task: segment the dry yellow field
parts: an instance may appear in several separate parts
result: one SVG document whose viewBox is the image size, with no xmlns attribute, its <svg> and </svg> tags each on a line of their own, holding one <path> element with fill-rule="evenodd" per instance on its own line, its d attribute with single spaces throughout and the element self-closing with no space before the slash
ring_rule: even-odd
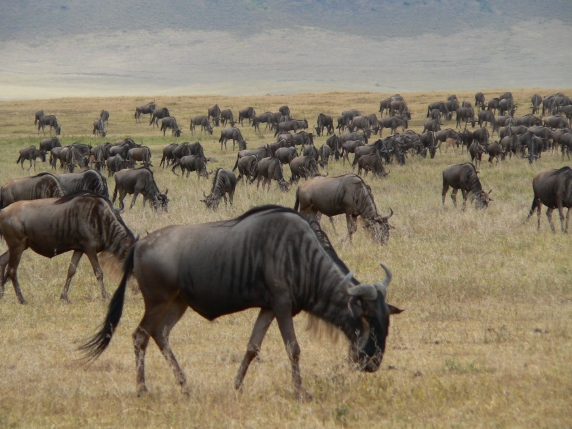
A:
<svg viewBox="0 0 572 429">
<path fill-rule="evenodd" d="M 351 243 L 342 242 L 346 231 L 343 217 L 336 218 L 336 231 L 325 221 L 323 225 L 339 255 L 362 282 L 382 278 L 379 261 L 386 263 L 395 273 L 387 301 L 407 311 L 393 318 L 382 368 L 375 374 L 359 373 L 347 361 L 347 342 L 316 338 L 306 331 L 306 314 L 294 319 L 301 348 L 302 381 L 315 399 L 308 404 L 295 401 L 289 363 L 275 323 L 263 343 L 260 359 L 252 364 L 241 393 L 234 390 L 232 381 L 246 347 L 257 311 L 247 311 L 208 322 L 189 310 L 170 335 L 172 347 L 192 386 L 191 396 L 180 395 L 171 370 L 153 343 L 146 354 L 149 395 L 138 399 L 135 390 L 135 368 L 131 335 L 143 314 L 142 296 L 129 290 L 122 320 L 108 350 L 94 363 L 84 366 L 76 349 L 101 323 L 107 310 L 88 262 L 83 259 L 70 290 L 71 305 L 59 301 L 71 253 L 49 260 L 25 251 L 19 271 L 22 290 L 29 304 L 19 305 L 10 282 L 0 305 L 0 427 L 195 427 L 199 428 L 418 427 L 570 427 L 572 423 L 572 297 L 571 236 L 551 233 L 543 213 L 541 231 L 536 231 L 536 218 L 524 224 L 532 201 L 531 181 L 536 171 L 570 164 L 558 154 L 545 153 L 536 164 L 514 158 L 489 167 L 484 156 L 479 178 L 494 200 L 486 211 L 454 209 L 448 196 L 444 210 L 441 204 L 441 171 L 449 164 L 470 161 L 467 154 L 444 152 L 433 159 L 407 158 L 405 166 L 389 165 L 390 175 L 382 180 L 367 178 L 380 212 L 394 211 L 391 236 L 387 246 L 378 246 L 361 227 Z M 19 148 L 40 142 L 32 123 L 35 110 L 57 115 L 63 131 L 62 143 L 80 142 L 96 144 L 129 136 L 152 147 L 155 176 L 161 191 L 168 187 L 171 200 L 168 214 L 157 214 L 139 202 L 122 216 L 134 233 L 144 234 L 170 224 L 189 224 L 233 218 L 253 206 L 270 203 L 293 207 L 295 192 L 257 191 L 255 185 L 238 185 L 233 209 L 222 206 L 213 214 L 199 200 L 211 185 L 193 174 L 185 180 L 158 166 L 163 146 L 175 140 L 144 124 L 136 125 L 133 116 L 135 106 L 149 102 L 153 97 L 121 97 L 0 102 L 0 183 L 29 174 L 15 164 Z M 237 152 L 219 150 L 219 127 L 213 136 L 189 135 L 189 119 L 216 103 L 238 115 L 238 108 L 252 105 L 259 113 L 288 103 L 294 117 L 314 122 L 320 111 L 336 116 L 344 109 L 356 108 L 367 114 L 378 111 L 379 101 L 388 94 L 360 93 L 328 93 L 257 97 L 155 97 L 158 106 L 167 106 L 185 131 L 179 142 L 200 140 L 212 161 L 208 169 L 233 166 Z M 447 93 L 402 93 L 413 112 L 412 129 L 421 132 L 428 102 L 446 99 Z M 91 137 L 92 122 L 103 108 L 111 112 L 107 139 Z M 554 93 L 556 90 L 512 90 L 519 105 L 518 116 L 529 112 L 530 95 Z M 274 141 L 271 132 L 256 134 L 245 124 L 243 133 L 251 148 Z M 329 176 L 349 173 L 352 168 L 331 161 Z M 119 279 L 110 272 L 105 279 L 107 290 L 114 291 Z M 459 100 L 473 100 L 474 92 L 457 93 Z M 487 99 L 505 90 L 485 92 Z M 49 171 L 48 166 L 39 164 L 38 171 Z M 317 138 L 318 147 L 326 140 Z"/>
</svg>

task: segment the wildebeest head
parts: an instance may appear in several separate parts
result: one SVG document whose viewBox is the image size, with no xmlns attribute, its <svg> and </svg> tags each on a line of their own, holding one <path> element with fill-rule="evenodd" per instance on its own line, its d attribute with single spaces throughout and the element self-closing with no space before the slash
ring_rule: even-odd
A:
<svg viewBox="0 0 572 429">
<path fill-rule="evenodd" d="M 388 220 L 393 214 L 391 207 L 389 216 L 378 216 L 370 220 L 366 220 L 367 224 L 367 228 L 370 229 L 372 235 L 372 239 L 381 243 L 379 244 L 386 244 L 389 238 L 389 230 L 395 228 L 389 224 Z"/>
<path fill-rule="evenodd" d="M 157 211 L 161 210 L 167 212 L 168 210 L 168 205 L 169 199 L 167 196 L 168 192 L 167 188 L 164 194 L 159 192 L 152 201 L 152 205 L 155 210 Z"/>
<path fill-rule="evenodd" d="M 492 189 L 488 191 L 490 192 L 483 191 L 485 190 L 480 191 L 477 195 L 473 195 L 472 197 L 475 201 L 476 207 L 476 209 L 484 209 L 488 208 L 488 206 L 489 202 L 493 201 L 491 197 L 490 199 L 490 194 L 492 193 Z"/>
<path fill-rule="evenodd" d="M 180 136 L 182 132 L 180 129 L 174 129 L 172 132 L 173 136 L 177 137 L 181 137 Z M 211 133 L 212 135 L 212 130 Z"/>
<path fill-rule="evenodd" d="M 374 372 L 378 370 L 383 357 L 390 321 L 390 314 L 398 314 L 403 311 L 386 303 L 387 288 L 392 280 L 391 270 L 385 264 L 380 264 L 387 274 L 382 282 L 371 284 L 361 284 L 348 288 L 347 292 L 351 297 L 348 305 L 353 317 L 361 322 L 362 328 L 355 331 L 355 337 L 351 342 L 349 353 L 351 360 L 359 366 L 360 370 L 367 372 Z M 349 273 L 344 280 L 349 281 L 353 273 Z"/>
<path fill-rule="evenodd" d="M 61 135 L 61 128 L 62 127 L 58 126 L 56 128 L 56 135 Z"/>
</svg>

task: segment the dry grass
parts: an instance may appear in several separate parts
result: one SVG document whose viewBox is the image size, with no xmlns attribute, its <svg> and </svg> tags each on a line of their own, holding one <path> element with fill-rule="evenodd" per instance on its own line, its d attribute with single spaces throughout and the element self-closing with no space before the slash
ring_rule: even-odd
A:
<svg viewBox="0 0 572 429">
<path fill-rule="evenodd" d="M 275 324 L 266 336 L 260 359 L 251 367 L 242 393 L 235 392 L 231 384 L 252 328 L 256 311 L 247 311 L 208 323 L 190 310 L 171 334 L 172 346 L 193 387 L 189 397 L 180 395 L 169 367 L 153 344 L 148 348 L 148 397 L 137 398 L 131 336 L 144 311 L 141 296 L 128 293 L 124 315 L 109 350 L 95 363 L 82 367 L 75 349 L 102 321 L 106 308 L 88 263 L 83 260 L 70 292 L 71 306 L 58 300 L 71 254 L 48 260 L 26 251 L 20 269 L 21 286 L 30 305 L 20 306 L 9 283 L 0 307 L 0 427 L 315 427 L 562 427 L 572 424 L 572 371 L 570 366 L 572 307 L 570 236 L 551 233 L 543 216 L 541 232 L 536 232 L 536 220 L 523 224 L 532 200 L 531 179 L 539 169 L 564 165 L 561 157 L 547 154 L 534 166 L 516 158 L 491 168 L 484 162 L 479 176 L 495 200 L 487 211 L 453 209 L 450 197 L 441 209 L 441 169 L 452 163 L 467 161 L 467 154 L 438 154 L 435 159 L 408 158 L 405 167 L 391 166 L 387 180 L 369 180 L 380 211 L 394 210 L 392 237 L 385 248 L 372 243 L 364 230 L 358 232 L 353 245 L 340 243 L 345 233 L 345 221 L 336 220 L 337 235 L 326 221 L 323 225 L 343 260 L 365 281 L 381 278 L 378 260 L 387 263 L 395 273 L 388 300 L 407 311 L 394 319 L 382 368 L 377 374 L 362 374 L 351 369 L 346 360 L 346 343 L 312 339 L 305 330 L 306 315 L 298 315 L 295 322 L 302 349 L 303 382 L 314 397 L 312 404 L 294 401 L 288 361 Z M 87 136 L 92 121 L 103 107 L 111 112 L 109 141 L 127 135 L 152 146 L 156 166 L 163 145 L 174 140 L 133 121 L 133 106 L 149 101 L 144 97 L 0 103 L 1 182 L 25 174 L 14 163 L 18 148 L 39 142 L 32 129 L 33 112 L 39 108 L 58 115 L 67 141 L 97 141 Z M 233 217 L 254 205 L 272 202 L 292 207 L 295 193 L 258 192 L 254 186 L 238 185 L 234 208 L 208 212 L 198 200 L 210 184 L 174 176 L 170 171 L 155 169 L 160 189 L 168 187 L 171 198 L 169 214 L 157 215 L 140 204 L 123 216 L 130 228 L 142 234 L 170 224 L 196 223 Z M 347 107 L 376 112 L 381 95 L 368 93 L 331 93 L 251 98 L 207 97 L 175 97 L 158 99 L 188 128 L 188 118 L 215 103 L 234 110 L 252 104 L 258 111 L 273 110 L 288 103 L 294 115 L 314 122 L 318 112 L 337 114 Z M 404 94 L 414 112 L 413 128 L 419 132 L 426 103 L 445 98 L 443 93 Z M 221 153 L 214 136 L 201 138 L 209 157 L 216 159 L 209 168 L 233 165 L 235 152 Z M 250 148 L 273 140 L 269 133 L 257 135 L 244 126 Z M 523 112 L 533 90 L 513 90 Z M 331 165 L 330 176 L 349 172 L 349 166 Z M 118 280 L 106 277 L 107 288 L 113 291 Z M 180 141 L 193 141 L 187 130 Z M 460 99 L 473 97 L 457 93 Z"/>
</svg>

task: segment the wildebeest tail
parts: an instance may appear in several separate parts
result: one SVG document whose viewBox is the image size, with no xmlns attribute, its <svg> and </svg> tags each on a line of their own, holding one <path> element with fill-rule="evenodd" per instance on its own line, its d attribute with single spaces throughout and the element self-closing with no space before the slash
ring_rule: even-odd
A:
<svg viewBox="0 0 572 429">
<path fill-rule="evenodd" d="M 123 269 L 124 273 L 120 284 L 113 296 L 111 300 L 105 320 L 99 332 L 98 332 L 82 346 L 78 349 L 86 352 L 84 359 L 90 361 L 99 357 L 105 350 L 108 346 L 111 340 L 115 330 L 118 325 L 121 318 L 124 304 L 125 293 L 127 282 L 132 273 L 134 265 L 134 245 L 128 253 Z"/>
<path fill-rule="evenodd" d="M 237 157 L 237 159 L 235 164 L 232 170 L 234 172 L 238 167 L 238 163 L 240 158 L 238 154 Z"/>
<path fill-rule="evenodd" d="M 17 160 L 16 163 L 16 164 L 20 163 L 21 159 L 22 156 L 20 155 Z"/>
<path fill-rule="evenodd" d="M 113 195 L 112 204 L 114 204 L 117 196 L 118 188 L 117 180 L 116 179 L 114 191 Z"/>
<path fill-rule="evenodd" d="M 296 193 L 294 209 L 295 211 L 299 211 L 299 200 L 298 191 L 297 189 Z"/>
</svg>

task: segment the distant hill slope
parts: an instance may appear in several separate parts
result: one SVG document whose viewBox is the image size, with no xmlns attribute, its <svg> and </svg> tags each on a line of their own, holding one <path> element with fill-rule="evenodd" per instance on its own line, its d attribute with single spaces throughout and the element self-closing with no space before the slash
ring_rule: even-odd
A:
<svg viewBox="0 0 572 429">
<path fill-rule="evenodd" d="M 0 98 L 30 98 L 76 95 L 208 92 L 235 94 L 324 90 L 420 90 L 465 88 L 532 87 L 572 87 L 572 57 L 568 45 L 572 32 L 572 9 L 568 0 L 503 2 L 483 0 L 355 0 L 305 0 L 289 1 L 267 0 L 171 0 L 167 2 L 133 1 L 23 0 L 0 4 Z"/>
</svg>

